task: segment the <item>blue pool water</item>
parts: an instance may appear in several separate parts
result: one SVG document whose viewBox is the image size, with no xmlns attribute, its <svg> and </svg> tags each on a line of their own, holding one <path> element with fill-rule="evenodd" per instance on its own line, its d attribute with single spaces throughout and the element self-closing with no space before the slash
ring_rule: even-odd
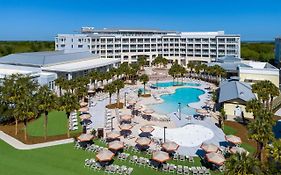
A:
<svg viewBox="0 0 281 175">
<path fill-rule="evenodd" d="M 200 84 L 198 83 L 194 83 L 188 82 L 190 83 L 184 82 L 183 83 L 180 81 L 179 80 L 178 85 L 176 81 L 174 82 L 170 81 L 172 82 L 160 82 L 156 84 L 154 84 L 154 86 L 159 87 L 170 87 L 176 85 L 192 86 L 200 86 Z"/>
<path fill-rule="evenodd" d="M 197 98 L 205 92 L 199 89 L 191 88 L 178 88 L 180 89 L 176 89 L 175 93 L 166 95 L 162 95 L 161 97 L 164 101 L 163 103 L 159 104 L 151 105 L 151 109 L 152 108 L 157 112 L 161 114 L 167 114 L 175 112 L 177 112 L 179 106 L 178 104 L 180 101 L 181 105 L 181 111 L 182 113 L 187 115 L 191 115 L 195 114 L 195 109 L 186 106 L 190 103 L 197 102 L 199 101 L 199 98 Z"/>
<path fill-rule="evenodd" d="M 281 120 L 279 120 L 279 122 L 278 120 L 276 124 L 273 128 L 273 132 L 274 132 L 276 138 L 279 139 L 281 138 Z"/>
</svg>

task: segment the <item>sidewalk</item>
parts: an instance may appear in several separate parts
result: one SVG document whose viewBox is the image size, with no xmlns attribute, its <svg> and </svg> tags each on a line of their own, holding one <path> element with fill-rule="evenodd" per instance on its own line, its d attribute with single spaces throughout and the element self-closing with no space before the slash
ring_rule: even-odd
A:
<svg viewBox="0 0 281 175">
<path fill-rule="evenodd" d="M 48 142 L 35 144 L 30 144 L 32 145 L 25 144 L 14 138 L 6 134 L 2 131 L 0 131 L 0 139 L 4 141 L 16 149 L 21 150 L 28 150 L 47 147 L 58 145 L 64 144 L 71 143 L 74 141 L 73 138 L 61 140 Z"/>
</svg>

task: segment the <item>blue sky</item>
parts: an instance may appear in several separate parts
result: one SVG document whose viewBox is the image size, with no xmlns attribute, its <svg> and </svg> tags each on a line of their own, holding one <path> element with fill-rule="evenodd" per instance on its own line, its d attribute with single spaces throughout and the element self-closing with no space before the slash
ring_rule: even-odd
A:
<svg viewBox="0 0 281 175">
<path fill-rule="evenodd" d="M 78 31 L 81 26 L 93 26 L 97 28 L 143 28 L 162 29 L 184 31 L 212 31 L 223 30 L 227 33 L 236 34 L 240 34 L 242 40 L 271 40 L 278 35 L 281 35 L 281 0 L 75 0 L 0 0 L 0 14 L 1 18 L 0 25 L 0 40 L 53 40 L 57 33 L 73 33 Z"/>
</svg>

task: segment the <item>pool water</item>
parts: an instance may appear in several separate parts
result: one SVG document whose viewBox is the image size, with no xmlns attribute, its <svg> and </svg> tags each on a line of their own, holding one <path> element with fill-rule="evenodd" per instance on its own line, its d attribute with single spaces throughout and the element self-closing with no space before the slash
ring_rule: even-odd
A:
<svg viewBox="0 0 281 175">
<path fill-rule="evenodd" d="M 198 97 L 203 94 L 204 94 L 204 91 L 199 89 L 191 88 L 178 88 L 180 89 L 176 89 L 175 93 L 171 94 L 163 95 L 160 97 L 165 101 L 163 102 L 164 103 L 151 105 L 151 109 L 152 108 L 157 112 L 161 114 L 169 114 L 178 111 L 179 105 L 178 103 L 181 103 L 181 110 L 182 114 L 191 115 L 196 114 L 195 109 L 191 108 L 187 106 L 189 103 L 198 102 L 199 100 L 199 98 Z"/>
<path fill-rule="evenodd" d="M 153 86 L 160 87 L 168 87 L 180 85 L 181 86 L 200 86 L 200 84 L 198 83 L 184 82 L 182 83 L 181 81 L 177 82 L 176 81 L 174 82 L 170 81 L 172 82 L 160 82 L 153 85 Z"/>
<path fill-rule="evenodd" d="M 273 127 L 273 131 L 275 135 L 275 138 L 280 139 L 281 137 L 281 120 L 277 121 L 275 126 Z"/>
</svg>

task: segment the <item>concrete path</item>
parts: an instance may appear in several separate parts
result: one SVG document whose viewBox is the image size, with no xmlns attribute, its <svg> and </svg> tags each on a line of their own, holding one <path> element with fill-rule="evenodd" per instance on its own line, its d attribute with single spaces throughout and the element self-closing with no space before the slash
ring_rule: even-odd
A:
<svg viewBox="0 0 281 175">
<path fill-rule="evenodd" d="M 21 150 L 29 150 L 34 149 L 47 147 L 59 145 L 63 144 L 72 143 L 74 141 L 73 138 L 61 140 L 48 142 L 35 144 L 29 144 L 31 145 L 25 144 L 14 138 L 6 134 L 2 131 L 0 131 L 0 139 L 7 143 L 16 149 Z"/>
</svg>

